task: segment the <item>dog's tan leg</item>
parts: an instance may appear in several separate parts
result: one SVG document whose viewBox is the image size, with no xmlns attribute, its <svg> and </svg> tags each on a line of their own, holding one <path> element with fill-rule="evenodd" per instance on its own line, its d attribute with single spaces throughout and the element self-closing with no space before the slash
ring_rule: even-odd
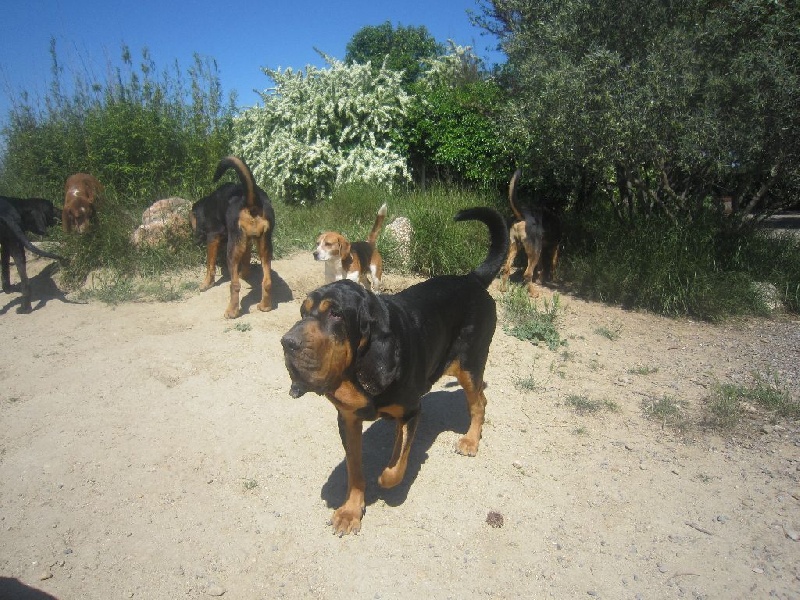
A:
<svg viewBox="0 0 800 600">
<path fill-rule="evenodd" d="M 513 240 L 509 247 L 509 252 L 505 263 L 501 272 L 501 279 L 499 289 L 499 291 L 504 292 L 507 290 L 507 285 L 511 270 L 518 251 L 518 244 Z"/>
<path fill-rule="evenodd" d="M 482 432 L 482 428 L 485 418 L 485 407 L 487 402 L 483 391 L 484 385 L 482 380 L 476 381 L 469 372 L 458 367 L 449 371 L 448 373 L 456 376 L 465 393 L 470 417 L 470 425 L 468 431 L 457 443 L 456 451 L 462 455 L 473 456 L 477 454 Z"/>
<path fill-rule="evenodd" d="M 214 285 L 216 270 L 216 259 L 220 244 L 220 238 L 215 238 L 207 243 L 206 275 L 204 280 L 200 287 L 200 291 L 205 291 Z"/>
<path fill-rule="evenodd" d="M 549 263 L 549 267 L 547 275 L 547 279 L 551 282 L 554 278 L 557 265 L 559 257 L 559 247 L 557 244 L 553 249 L 550 258 Z"/>
<path fill-rule="evenodd" d="M 250 244 L 248 241 L 245 251 L 242 255 L 240 261 L 240 277 L 245 279 L 248 277 L 251 267 L 250 259 L 251 257 L 251 251 Z"/>
<path fill-rule="evenodd" d="M 527 266 L 523 275 L 523 280 L 527 287 L 528 294 L 532 298 L 538 297 L 539 293 L 533 283 L 533 276 L 541 255 L 541 241 L 535 242 L 526 237 L 523 242 L 527 257 Z"/>
<path fill-rule="evenodd" d="M 258 309 L 265 312 L 272 310 L 271 291 L 272 282 L 271 281 L 271 257 L 266 238 L 263 236 L 258 239 L 258 250 L 263 272 L 262 281 L 262 299 L 258 305 Z"/>
<path fill-rule="evenodd" d="M 418 414 L 407 420 L 396 419 L 396 433 L 394 446 L 391 460 L 380 476 L 378 482 L 383 488 L 390 488 L 395 486 L 401 482 L 404 476 L 406 469 L 411 446 L 419 419 Z"/>
<path fill-rule="evenodd" d="M 228 266 L 231 280 L 230 287 L 230 295 L 228 307 L 225 309 L 224 317 L 230 319 L 237 318 L 240 314 L 240 291 L 241 287 L 239 270 L 242 256 L 247 248 L 247 244 L 246 240 L 242 239 L 232 247 L 229 246 L 228 253 Z"/>
<path fill-rule="evenodd" d="M 347 498 L 344 504 L 334 511 L 331 521 L 335 534 L 342 535 L 359 532 L 363 515 L 365 511 L 365 492 L 366 484 L 362 468 L 362 430 L 363 420 L 357 417 L 354 413 L 339 411 L 338 416 L 340 433 L 345 451 L 348 477 L 348 487 Z"/>
</svg>

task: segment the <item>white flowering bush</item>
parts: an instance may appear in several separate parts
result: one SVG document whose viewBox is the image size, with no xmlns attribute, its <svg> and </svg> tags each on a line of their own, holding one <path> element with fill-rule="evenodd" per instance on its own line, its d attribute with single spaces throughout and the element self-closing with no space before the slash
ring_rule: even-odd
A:
<svg viewBox="0 0 800 600">
<path fill-rule="evenodd" d="M 289 202 L 314 202 L 329 196 L 335 187 L 344 183 L 367 182 L 389 187 L 410 180 L 406 158 L 394 145 L 391 139 L 406 116 L 409 98 L 401 86 L 402 74 L 383 67 L 374 74 L 370 65 L 346 64 L 321 53 L 327 64 L 327 69 L 308 65 L 304 71 L 263 69 L 264 73 L 274 81 L 275 87 L 262 92 L 263 105 L 247 109 L 234 122 L 234 151 L 248 163 L 258 181 Z"/>
</svg>

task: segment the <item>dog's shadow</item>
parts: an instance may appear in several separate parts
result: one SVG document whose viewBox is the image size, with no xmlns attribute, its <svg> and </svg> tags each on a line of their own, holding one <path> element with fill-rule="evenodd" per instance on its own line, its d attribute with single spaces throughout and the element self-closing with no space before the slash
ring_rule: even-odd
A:
<svg viewBox="0 0 800 600">
<path fill-rule="evenodd" d="M 261 286 L 263 270 L 260 264 L 256 263 L 250 265 L 249 272 L 242 279 L 247 282 L 250 288 L 244 296 L 240 298 L 241 312 L 244 314 L 248 313 L 251 307 L 259 303 L 262 295 Z M 279 304 L 289 302 L 293 300 L 293 295 L 289 286 L 286 282 L 275 270 L 271 270 L 271 295 L 272 309 L 276 308 Z M 214 286 L 218 286 L 224 283 L 230 283 L 230 275 L 226 267 L 221 268 L 221 277 L 215 281 Z"/>
<path fill-rule="evenodd" d="M 366 483 L 366 504 L 371 505 L 380 498 L 391 506 L 398 506 L 405 501 L 411 487 L 428 457 L 428 452 L 438 436 L 445 431 L 466 433 L 470 422 L 464 391 L 460 387 L 452 391 L 437 391 L 429 393 L 423 398 L 420 419 L 408 459 L 407 471 L 401 483 L 390 489 L 381 488 L 377 483 L 378 478 L 390 460 L 395 436 L 395 424 L 392 420 L 380 419 L 372 423 L 364 432 L 362 465 Z M 332 508 L 338 508 L 344 502 L 347 492 L 347 463 L 343 460 L 331 473 L 321 492 L 322 499 Z"/>
<path fill-rule="evenodd" d="M 65 293 L 59 289 L 54 280 L 54 275 L 60 266 L 55 262 L 53 262 L 44 267 L 39 273 L 29 278 L 31 290 L 31 296 L 32 312 L 45 307 L 50 300 L 58 300 L 67 304 L 80 304 L 82 303 L 68 299 Z M 22 303 L 22 299 L 21 294 L 13 298 L 4 306 L 0 310 L 0 315 L 5 315 L 13 306 L 21 307 Z M 11 294 L 19 294 L 21 291 L 21 284 L 18 282 L 11 286 Z"/>
<path fill-rule="evenodd" d="M 57 600 L 56 597 L 34 588 L 21 583 L 18 579 L 0 576 L 0 598 L 7 598 L 17 600 Z"/>
</svg>

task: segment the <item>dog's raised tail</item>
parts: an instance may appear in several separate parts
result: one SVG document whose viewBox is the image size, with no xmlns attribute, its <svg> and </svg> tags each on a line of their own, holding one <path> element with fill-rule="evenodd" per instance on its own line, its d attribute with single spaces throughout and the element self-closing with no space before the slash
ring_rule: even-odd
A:
<svg viewBox="0 0 800 600">
<path fill-rule="evenodd" d="M 246 201 L 248 208 L 254 207 L 256 199 L 255 186 L 254 178 L 251 171 L 244 161 L 235 156 L 230 155 L 221 159 L 214 174 L 214 182 L 218 181 L 227 169 L 233 169 L 237 174 L 245 190 Z"/>
<path fill-rule="evenodd" d="M 486 207 L 477 207 L 462 210 L 454 216 L 455 221 L 477 220 L 482 222 L 489 228 L 490 241 L 488 254 L 482 263 L 471 272 L 478 277 L 484 286 L 488 288 L 505 261 L 509 248 L 509 233 L 505 220 L 496 210 Z"/>
<path fill-rule="evenodd" d="M 517 189 L 521 175 L 521 169 L 517 169 L 512 176 L 509 185 L 509 203 L 513 213 L 518 220 L 524 220 L 524 216 L 516 205 Z"/>
<path fill-rule="evenodd" d="M 374 248 L 383 223 L 388 212 L 388 206 L 384 202 L 378 211 L 371 231 L 367 239 L 368 243 Z"/>
</svg>

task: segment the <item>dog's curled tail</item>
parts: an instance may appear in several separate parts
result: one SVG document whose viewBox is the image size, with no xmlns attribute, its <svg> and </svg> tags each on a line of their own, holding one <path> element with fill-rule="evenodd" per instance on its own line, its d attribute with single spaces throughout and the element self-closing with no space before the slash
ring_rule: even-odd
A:
<svg viewBox="0 0 800 600">
<path fill-rule="evenodd" d="M 518 220 L 524 220 L 524 216 L 516 205 L 517 189 L 519 181 L 521 177 L 521 169 L 517 169 L 512 176 L 509 185 L 509 204 L 515 216 Z"/>
<path fill-rule="evenodd" d="M 235 156 L 230 155 L 221 159 L 215 172 L 213 180 L 216 183 L 226 170 L 231 169 L 235 170 L 245 190 L 246 201 L 248 209 L 254 207 L 256 198 L 254 178 L 250 169 L 241 159 Z"/>
<path fill-rule="evenodd" d="M 17 222 L 12 219 L 7 219 L 0 217 L 0 219 L 26 249 L 42 257 L 48 258 L 62 262 L 66 262 L 66 258 L 40 249 L 31 243 Z"/>
<path fill-rule="evenodd" d="M 388 212 L 388 206 L 384 202 L 378 211 L 371 231 L 367 239 L 368 243 L 374 248 L 383 223 Z"/>
<path fill-rule="evenodd" d="M 502 267 L 509 249 L 509 233 L 505 220 L 496 210 L 486 207 L 476 207 L 462 210 L 454 216 L 455 221 L 477 220 L 482 222 L 489 228 L 490 240 L 489 250 L 485 259 L 472 273 L 478 277 L 484 287 L 488 287 Z"/>
</svg>

